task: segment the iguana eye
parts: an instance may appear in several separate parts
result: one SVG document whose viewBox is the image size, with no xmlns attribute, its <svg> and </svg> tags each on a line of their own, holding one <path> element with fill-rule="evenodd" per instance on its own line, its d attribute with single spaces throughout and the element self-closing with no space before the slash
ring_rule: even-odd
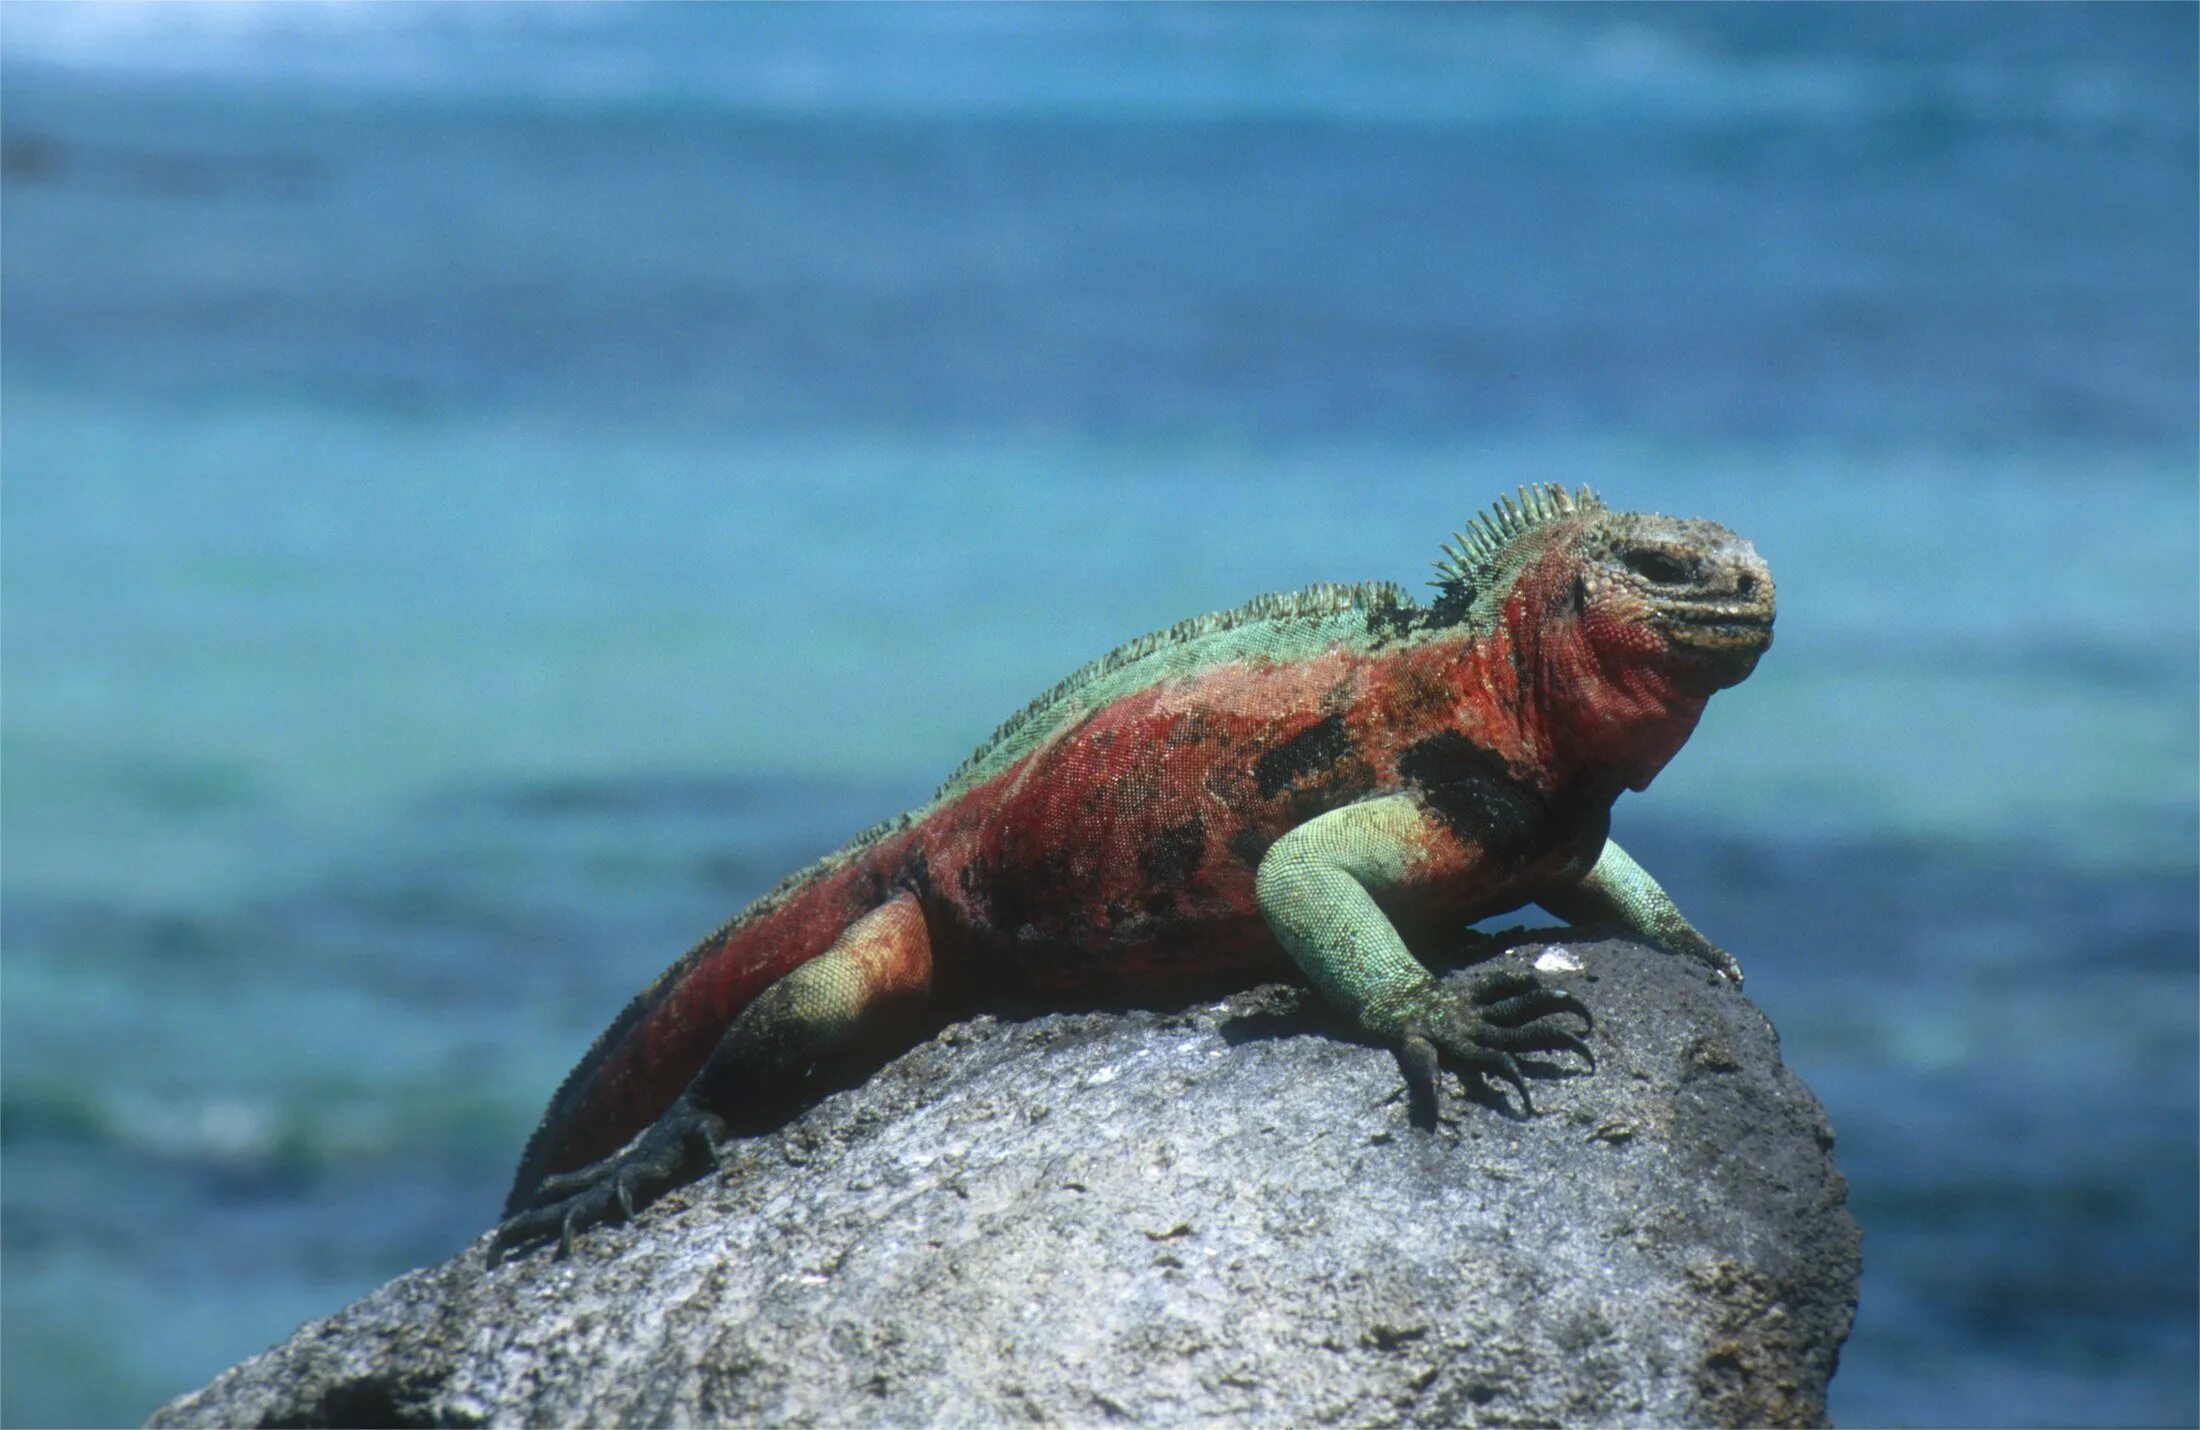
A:
<svg viewBox="0 0 2200 1430">
<path fill-rule="evenodd" d="M 1681 560 L 1664 552 L 1652 549 L 1636 549 L 1624 553 L 1621 560 L 1629 569 L 1653 582 L 1663 584 L 1678 584 L 1688 581 L 1693 573 L 1691 567 Z"/>
</svg>

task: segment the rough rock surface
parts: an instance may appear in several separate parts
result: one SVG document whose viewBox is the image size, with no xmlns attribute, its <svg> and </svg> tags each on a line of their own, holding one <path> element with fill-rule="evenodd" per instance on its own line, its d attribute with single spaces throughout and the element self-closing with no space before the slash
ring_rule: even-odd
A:
<svg viewBox="0 0 2200 1430">
<path fill-rule="evenodd" d="M 1542 963 L 1597 1011 L 1595 1074 L 1535 1080 L 1533 1119 L 1460 1097 L 1435 1130 L 1414 1125 L 1392 1055 L 1354 1040 L 1304 992 L 1273 987 L 1181 1012 L 1065 1015 L 961 1023 L 770 1135 L 741 1144 L 722 1172 L 665 1197 L 632 1224 L 589 1232 L 570 1261 L 540 1251 L 487 1271 L 481 1241 L 448 1263 L 407 1275 L 157 1411 L 155 1425 L 787 1422 L 820 1425 L 1048 1422 L 1793 1424 L 1823 1422 L 1825 1389 L 1856 1302 L 1860 1247 L 1820 1106 L 1779 1060 L 1775 1034 L 1740 992 L 1680 958 L 1619 941 L 1517 946 L 1504 959 Z"/>
</svg>

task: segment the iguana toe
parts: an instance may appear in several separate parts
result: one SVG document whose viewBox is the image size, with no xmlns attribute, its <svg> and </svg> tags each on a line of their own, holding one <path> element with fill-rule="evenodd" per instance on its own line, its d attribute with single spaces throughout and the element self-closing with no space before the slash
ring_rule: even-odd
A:
<svg viewBox="0 0 2200 1430">
<path fill-rule="evenodd" d="M 1588 1008 L 1572 993 L 1559 988 L 1539 987 L 1533 990 L 1504 997 L 1493 1002 L 1480 1002 L 1479 1015 L 1483 1022 L 1502 1027 L 1521 1027 L 1558 1014 L 1574 1014 L 1583 1021 L 1583 1032 L 1594 1031 L 1594 1019 Z"/>
<path fill-rule="evenodd" d="M 1440 1114 L 1439 1068 L 1448 1065 L 1460 1073 L 1509 1084 L 1518 1096 L 1523 1114 L 1534 1113 L 1525 1070 L 1516 1054 L 1555 1051 L 1576 1053 L 1593 1072 L 1596 1061 L 1584 1037 L 1558 1021 L 1567 1014 L 1580 1017 L 1584 1033 L 1594 1026 L 1591 1012 L 1570 992 L 1547 985 L 1534 975 L 1506 970 L 1491 974 L 1469 988 L 1433 985 L 1404 1016 L 1395 1034 L 1402 1071 L 1416 1097 Z"/>
<path fill-rule="evenodd" d="M 1471 984 L 1471 996 L 1476 1003 L 1486 1007 L 1504 1000 L 1523 995 L 1550 991 L 1540 978 L 1531 973 L 1511 968 L 1498 968 L 1483 974 Z"/>
<path fill-rule="evenodd" d="M 1534 1111 L 1524 1072 L 1517 1060 L 1508 1052 L 1477 1041 L 1438 1036 L 1439 1045 L 1449 1061 L 1464 1071 L 1472 1071 L 1486 1078 L 1499 1078 L 1510 1084 L 1518 1095 L 1524 1114 L 1532 1115 Z"/>
<path fill-rule="evenodd" d="M 582 1168 L 542 1179 L 527 1206 L 499 1225 L 487 1255 L 491 1266 L 528 1247 L 555 1238 L 560 1256 L 570 1256 L 577 1233 L 621 1216 L 631 1221 L 643 1207 L 682 1177 L 700 1149 L 716 1162 L 725 1128 L 721 1118 L 685 1101 L 674 1106 L 624 1150 Z"/>
<path fill-rule="evenodd" d="M 1510 1054 L 1459 1039 L 1447 1033 L 1415 1027 L 1409 1027 L 1401 1037 L 1397 1052 L 1412 1098 L 1436 1120 L 1444 1118 L 1445 1101 L 1440 1072 L 1445 1063 L 1489 1077 L 1508 1081 L 1519 1095 L 1524 1109 L 1532 1113 L 1523 1070 Z"/>
<path fill-rule="evenodd" d="M 1570 1052 L 1580 1057 L 1592 1073 L 1595 1067 L 1594 1054 L 1581 1036 L 1546 1019 L 1518 1026 L 1486 1028 L 1478 1034 L 1483 1045 L 1514 1053 L 1556 1051 Z"/>
</svg>

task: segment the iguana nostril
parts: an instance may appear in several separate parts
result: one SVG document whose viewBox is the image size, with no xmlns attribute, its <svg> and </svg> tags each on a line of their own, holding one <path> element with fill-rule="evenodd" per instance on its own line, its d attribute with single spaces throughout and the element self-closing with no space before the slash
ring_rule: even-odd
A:
<svg viewBox="0 0 2200 1430">
<path fill-rule="evenodd" d="M 1751 574 L 1745 572 L 1738 577 L 1736 584 L 1736 593 L 1743 596 L 1747 596 L 1753 593 L 1756 585 L 1756 578 Z"/>
</svg>

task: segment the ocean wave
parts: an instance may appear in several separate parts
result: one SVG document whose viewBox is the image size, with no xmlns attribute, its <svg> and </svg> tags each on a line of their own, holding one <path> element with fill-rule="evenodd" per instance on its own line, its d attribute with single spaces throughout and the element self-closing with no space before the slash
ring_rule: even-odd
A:
<svg viewBox="0 0 2200 1430">
<path fill-rule="evenodd" d="M 313 1088 L 275 1090 L 280 1078 L 210 1093 L 187 1094 L 140 1088 L 75 1087 L 47 1079 L 11 1082 L 0 1098 L 0 1121 L 9 1153 L 26 1169 L 66 1151 L 109 1151 L 138 1163 L 192 1166 L 232 1174 L 306 1175 L 322 1169 L 394 1159 L 496 1159 L 503 1150 L 514 1156 L 543 1099 L 538 1075 L 460 1088 L 448 1084 L 363 1088 L 338 1096 Z"/>
<path fill-rule="evenodd" d="M 2191 28 L 2176 15 L 2090 18 L 2011 10 L 1983 26 L 1956 15 L 1852 13 L 1836 31 L 1805 15 L 1776 19 L 1719 9 L 1460 7 L 1417 11 L 1346 7 L 1220 12 L 1192 7 L 860 7 L 855 10 L 569 4 L 550 7 L 236 3 L 214 6 L 112 3 L 26 7 L 10 15 L 11 60 L 82 74 L 250 88 L 300 88 L 393 100 L 592 107 L 687 106 L 760 114 L 952 119 L 1054 116 L 1169 121 L 1279 118 L 1442 126 L 1548 121 L 1608 122 L 1654 116 L 1697 123 L 1876 123 L 1918 116 L 2074 126 L 2191 129 L 2173 89 L 2190 66 Z"/>
</svg>

